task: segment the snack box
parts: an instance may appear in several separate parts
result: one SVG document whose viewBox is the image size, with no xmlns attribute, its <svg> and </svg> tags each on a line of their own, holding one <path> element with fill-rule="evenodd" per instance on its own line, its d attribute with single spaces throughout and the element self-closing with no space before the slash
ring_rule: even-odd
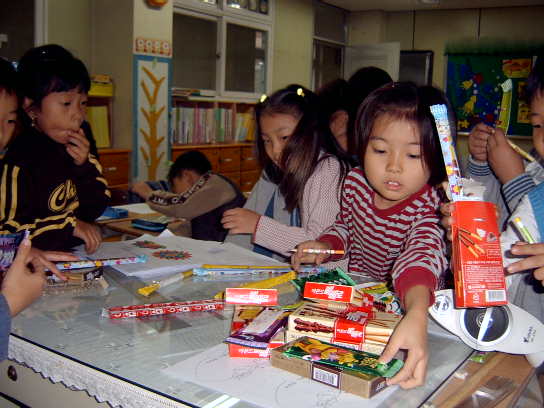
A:
<svg viewBox="0 0 544 408">
<path fill-rule="evenodd" d="M 237 344 L 228 344 L 229 356 L 235 358 L 270 358 L 270 351 L 275 348 L 279 347 L 285 344 L 285 333 L 284 329 L 280 329 L 271 339 L 266 349 L 260 349 L 242 346 Z"/>
<path fill-rule="evenodd" d="M 377 363 L 378 355 L 356 351 L 337 346 L 306 337 L 288 343 L 271 351 L 271 362 L 273 366 L 333 387 L 365 398 L 369 398 L 386 388 L 386 378 L 382 375 L 393 376 L 403 366 L 402 361 L 394 359 L 386 365 Z"/>
<path fill-rule="evenodd" d="M 278 331 L 286 326 L 287 321 L 287 317 L 291 311 L 283 310 L 282 308 L 251 306 L 236 306 L 231 327 L 231 333 L 224 341 L 228 343 L 255 349 L 266 350 L 270 348 L 270 344 L 276 337 Z"/>
<path fill-rule="evenodd" d="M 504 272 L 495 205 L 491 203 L 482 201 L 456 201 L 453 206 L 452 240 L 455 302 L 457 308 L 485 307 L 507 304 Z"/>
<path fill-rule="evenodd" d="M 365 306 L 372 309 L 373 301 L 373 296 L 359 292 L 355 287 L 351 286 L 307 281 L 304 286 L 303 297 L 309 299 L 320 301 L 347 303 L 351 303 L 360 306 Z"/>
<path fill-rule="evenodd" d="M 379 345 L 386 345 L 390 336 L 402 317 L 391 313 L 371 311 L 365 308 L 349 307 L 342 309 L 332 309 L 318 303 L 305 302 L 288 317 L 288 330 L 302 335 L 327 337 L 328 341 L 355 344 L 367 343 Z"/>
<path fill-rule="evenodd" d="M 306 337 L 311 337 L 324 342 L 328 342 L 332 344 L 337 345 L 356 350 L 381 355 L 385 348 L 386 344 L 379 344 L 364 342 L 366 343 L 349 343 L 345 342 L 335 341 L 328 336 L 323 336 L 312 334 Z M 300 333 L 301 332 L 287 330 L 285 333 L 285 343 L 293 341 L 305 336 Z"/>
<path fill-rule="evenodd" d="M 340 268 L 336 268 L 331 270 L 292 280 L 293 285 L 301 292 L 303 291 L 306 283 L 309 282 L 315 282 L 350 286 L 354 286 L 356 285 L 355 281 Z"/>
</svg>

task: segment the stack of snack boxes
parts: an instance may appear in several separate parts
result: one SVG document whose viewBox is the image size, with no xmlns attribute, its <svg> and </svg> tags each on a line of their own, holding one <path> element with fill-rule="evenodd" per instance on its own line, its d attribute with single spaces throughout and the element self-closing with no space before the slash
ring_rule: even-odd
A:
<svg viewBox="0 0 544 408">
<path fill-rule="evenodd" d="M 401 316 L 390 312 L 395 311 L 401 313 L 394 295 L 384 296 L 386 288 L 385 284 L 371 284 L 360 287 L 355 286 L 355 282 L 340 269 L 324 273 L 302 280 L 294 281 L 298 285 L 307 300 L 289 316 L 286 334 L 287 343 L 303 336 L 308 336 L 323 341 L 351 348 L 376 354 L 382 353 Z"/>
</svg>

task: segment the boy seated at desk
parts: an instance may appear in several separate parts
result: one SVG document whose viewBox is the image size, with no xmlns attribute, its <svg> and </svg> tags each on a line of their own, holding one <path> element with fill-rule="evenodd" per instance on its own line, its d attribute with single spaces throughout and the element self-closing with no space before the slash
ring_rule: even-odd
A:
<svg viewBox="0 0 544 408">
<path fill-rule="evenodd" d="M 205 240 L 223 241 L 227 234 L 220 221 L 225 210 L 243 206 L 245 202 L 245 198 L 236 185 L 227 178 L 211 171 L 211 164 L 204 154 L 195 150 L 184 153 L 178 157 L 171 167 L 168 174 L 168 181 L 152 181 L 136 183 L 131 190 L 144 200 L 153 210 L 171 217 L 184 219 L 190 221 L 169 227 L 175 234 Z"/>
</svg>

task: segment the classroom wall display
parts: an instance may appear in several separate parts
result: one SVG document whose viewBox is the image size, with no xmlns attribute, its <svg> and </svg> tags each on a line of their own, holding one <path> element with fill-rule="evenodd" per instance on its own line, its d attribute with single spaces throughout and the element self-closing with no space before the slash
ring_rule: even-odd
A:
<svg viewBox="0 0 544 408">
<path fill-rule="evenodd" d="M 490 55 L 480 54 L 460 54 L 448 54 L 447 75 L 447 95 L 457 114 L 458 132 L 469 132 L 477 123 L 483 122 L 489 125 L 495 125 L 499 117 L 503 92 L 502 84 L 508 79 L 512 79 L 512 93 L 508 104 L 502 108 L 508 110 L 509 116 L 508 135 L 531 136 L 532 129 L 529 118 L 529 106 L 525 98 L 525 90 L 527 83 L 527 79 L 532 67 L 534 57 L 530 54 L 514 54 L 516 53 Z"/>
<path fill-rule="evenodd" d="M 133 132 L 134 144 L 132 166 L 132 173 L 134 178 L 140 180 L 154 180 L 165 178 L 167 171 L 167 163 L 170 156 L 168 138 L 170 131 L 168 113 L 171 109 L 169 95 L 171 72 L 171 59 L 169 58 L 134 54 L 134 81 L 133 85 L 135 98 L 133 105 L 133 115 L 134 119 Z"/>
</svg>

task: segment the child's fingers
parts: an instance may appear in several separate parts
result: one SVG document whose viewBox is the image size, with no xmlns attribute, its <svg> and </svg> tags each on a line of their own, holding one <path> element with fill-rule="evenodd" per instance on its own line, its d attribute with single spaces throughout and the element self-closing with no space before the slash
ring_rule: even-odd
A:
<svg viewBox="0 0 544 408">
<path fill-rule="evenodd" d="M 409 389 L 423 385 L 425 381 L 426 373 L 426 368 L 427 364 L 425 360 L 419 360 L 416 365 L 411 377 L 404 381 L 398 384 L 404 389 Z"/>
<path fill-rule="evenodd" d="M 417 361 L 412 350 L 408 351 L 408 356 L 402 369 L 393 377 L 387 380 L 387 384 L 390 385 L 400 384 L 405 382 L 409 380 L 413 375 L 414 371 L 416 367 Z"/>
<path fill-rule="evenodd" d="M 533 272 L 534 278 L 540 281 L 541 281 L 541 283 L 544 287 L 544 267 L 540 267 Z"/>
<path fill-rule="evenodd" d="M 31 249 L 32 249 L 32 245 L 30 240 L 27 236 L 20 244 L 17 250 L 17 252 L 11 267 L 15 269 L 20 269 L 25 268 L 29 261 Z"/>
<path fill-rule="evenodd" d="M 537 268 L 544 266 L 544 255 L 534 255 L 511 264 L 506 268 L 507 272 L 511 274 Z"/>
</svg>

